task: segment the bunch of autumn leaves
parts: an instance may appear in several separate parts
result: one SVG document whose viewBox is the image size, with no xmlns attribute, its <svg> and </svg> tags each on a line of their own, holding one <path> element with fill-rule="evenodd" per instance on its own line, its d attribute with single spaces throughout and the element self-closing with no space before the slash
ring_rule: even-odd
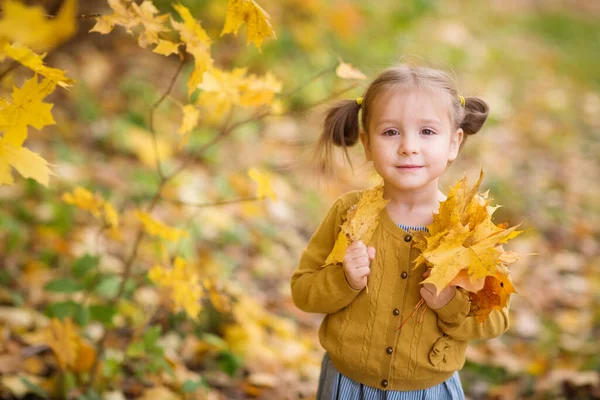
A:
<svg viewBox="0 0 600 400">
<path fill-rule="evenodd" d="M 515 230 L 520 224 L 509 228 L 507 223 L 495 225 L 492 221 L 492 215 L 499 206 L 493 207 L 489 205 L 488 192 L 482 194 L 476 193 L 483 178 L 483 169 L 477 183 L 469 190 L 466 177 L 459 181 L 450 192 L 446 200 L 440 203 L 439 213 L 434 215 L 433 223 L 427 227 L 429 232 L 412 231 L 414 246 L 422 252 L 414 261 L 416 267 L 424 262 L 430 269 L 430 275 L 422 283 L 434 284 L 438 293 L 450 285 L 458 286 L 468 291 L 471 303 L 469 316 L 475 316 L 482 324 L 493 309 L 500 310 L 506 306 L 509 295 L 516 292 L 510 278 L 508 266 L 520 260 L 522 256 L 510 251 L 504 251 L 502 244 L 524 232 Z M 368 243 L 377 226 L 380 213 L 389 201 L 383 199 L 383 185 L 379 185 L 365 192 L 357 204 L 348 210 L 347 218 L 342 227 L 333 249 L 325 264 L 342 262 L 347 247 L 352 241 L 359 240 Z"/>
</svg>

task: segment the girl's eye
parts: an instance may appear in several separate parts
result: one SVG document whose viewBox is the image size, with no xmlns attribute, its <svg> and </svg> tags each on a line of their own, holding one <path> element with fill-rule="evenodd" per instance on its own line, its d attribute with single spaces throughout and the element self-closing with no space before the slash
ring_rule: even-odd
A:
<svg viewBox="0 0 600 400">
<path fill-rule="evenodd" d="M 435 135 L 435 132 L 430 129 L 426 129 L 428 128 L 424 129 L 421 131 L 427 135 L 427 136 L 434 135 Z"/>
<path fill-rule="evenodd" d="M 384 133 L 385 136 L 392 136 L 398 133 L 398 131 L 394 129 L 388 129 L 390 130 L 386 130 Z"/>
</svg>

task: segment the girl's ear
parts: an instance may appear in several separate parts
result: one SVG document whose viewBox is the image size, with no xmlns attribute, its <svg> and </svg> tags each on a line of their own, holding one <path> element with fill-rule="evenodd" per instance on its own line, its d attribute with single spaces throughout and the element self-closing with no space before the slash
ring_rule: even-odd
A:
<svg viewBox="0 0 600 400">
<path fill-rule="evenodd" d="M 451 140 L 450 144 L 449 155 L 448 161 L 453 161 L 457 158 L 459 149 L 460 149 L 460 145 L 462 142 L 464 136 L 464 132 L 462 128 L 459 128 L 454 135 L 453 134 Z"/>
<path fill-rule="evenodd" d="M 364 148 L 365 152 L 365 156 L 367 161 L 372 161 L 371 149 L 370 146 L 368 134 L 363 130 L 361 130 L 359 136 Z"/>
</svg>

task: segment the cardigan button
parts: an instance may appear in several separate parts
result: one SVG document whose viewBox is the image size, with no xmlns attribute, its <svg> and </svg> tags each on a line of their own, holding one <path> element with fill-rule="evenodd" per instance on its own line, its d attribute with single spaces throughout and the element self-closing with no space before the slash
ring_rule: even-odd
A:
<svg viewBox="0 0 600 400">
<path fill-rule="evenodd" d="M 402 279 L 406 279 L 408 275 L 406 271 L 403 271 L 401 274 Z"/>
<path fill-rule="evenodd" d="M 388 347 L 386 350 L 387 354 L 392 354 L 393 350 L 393 349 L 392 347 Z"/>
<path fill-rule="evenodd" d="M 397 316 L 398 315 L 400 314 L 400 310 L 397 308 L 396 307 L 393 311 L 393 314 Z"/>
<path fill-rule="evenodd" d="M 404 238 L 405 242 L 410 242 L 412 238 L 412 236 L 410 235 L 406 235 Z"/>
<path fill-rule="evenodd" d="M 381 386 L 385 388 L 388 386 L 388 381 L 386 380 L 382 380 L 381 382 Z"/>
</svg>

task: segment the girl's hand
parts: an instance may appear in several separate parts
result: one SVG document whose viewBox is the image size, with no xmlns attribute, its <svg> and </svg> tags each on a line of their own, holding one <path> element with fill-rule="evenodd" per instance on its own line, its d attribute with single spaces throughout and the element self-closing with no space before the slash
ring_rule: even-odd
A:
<svg viewBox="0 0 600 400">
<path fill-rule="evenodd" d="M 349 284 L 354 290 L 359 290 L 365 287 L 367 283 L 367 277 L 370 273 L 370 261 L 374 259 L 375 255 L 375 248 L 371 247 L 367 248 L 363 242 L 359 240 L 351 243 L 348 247 L 345 254 L 343 262 L 344 273 Z"/>
<path fill-rule="evenodd" d="M 456 292 L 456 286 L 449 286 L 444 289 L 436 296 L 436 288 L 434 284 L 428 283 L 424 283 L 422 288 L 420 289 L 420 293 L 422 297 L 430 308 L 433 310 L 441 308 L 448 304 L 453 298 Z M 424 278 L 427 278 L 430 274 L 430 268 L 423 275 Z"/>
</svg>

